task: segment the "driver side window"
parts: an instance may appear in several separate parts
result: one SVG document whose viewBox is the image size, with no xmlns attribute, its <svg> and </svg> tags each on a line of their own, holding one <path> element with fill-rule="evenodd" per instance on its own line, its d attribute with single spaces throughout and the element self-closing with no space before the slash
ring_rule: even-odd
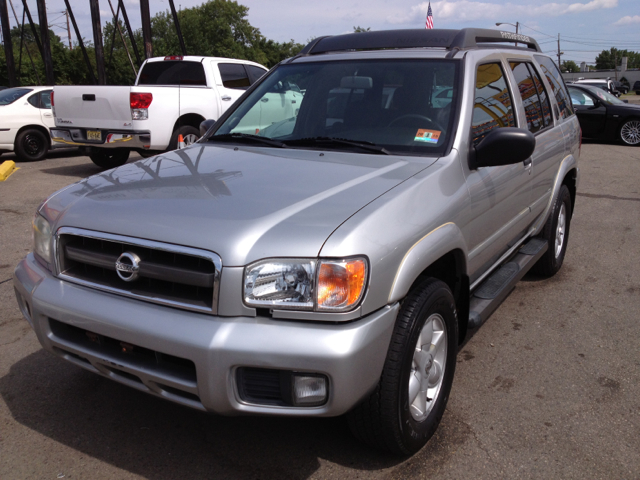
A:
<svg viewBox="0 0 640 480">
<path fill-rule="evenodd" d="M 500 63 L 489 63 L 478 66 L 476 74 L 476 84 L 472 124 L 472 140 L 474 145 L 478 144 L 489 132 L 495 128 L 515 126 L 512 97 L 506 83 Z"/>
</svg>

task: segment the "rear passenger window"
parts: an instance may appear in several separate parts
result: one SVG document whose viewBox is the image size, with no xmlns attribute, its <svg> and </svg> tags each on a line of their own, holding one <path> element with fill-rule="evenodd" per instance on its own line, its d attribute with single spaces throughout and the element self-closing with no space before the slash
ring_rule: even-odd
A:
<svg viewBox="0 0 640 480">
<path fill-rule="evenodd" d="M 524 107 L 527 122 L 527 126 L 530 132 L 535 133 L 543 129 L 549 123 L 545 123 L 543 119 L 542 108 L 540 99 L 537 88 L 531 73 L 530 66 L 525 62 L 520 63 L 512 62 L 510 65 L 512 69 Z"/>
<path fill-rule="evenodd" d="M 244 65 L 247 70 L 251 85 L 252 85 L 267 72 L 264 69 L 250 65 Z"/>
<path fill-rule="evenodd" d="M 527 64 L 527 65 L 532 75 L 540 101 L 542 108 L 543 117 L 545 126 L 548 126 L 552 124 L 551 107 L 549 97 L 539 74 L 535 67 L 531 63 Z"/>
<path fill-rule="evenodd" d="M 567 118 L 573 114 L 571 103 L 564 82 L 558 69 L 554 62 L 550 58 L 537 55 L 535 55 L 536 60 L 540 63 L 541 69 L 543 74 L 546 78 L 550 85 L 557 102 L 561 118 Z"/>
<path fill-rule="evenodd" d="M 247 89 L 251 84 L 248 76 L 243 64 L 221 63 L 218 65 L 223 84 L 225 88 L 240 89 Z"/>
<path fill-rule="evenodd" d="M 515 126 L 511 95 L 507 86 L 501 66 L 497 62 L 478 66 L 476 77 L 476 85 L 472 125 L 472 140 L 474 145 L 478 144 L 489 132 L 495 128 Z"/>
</svg>

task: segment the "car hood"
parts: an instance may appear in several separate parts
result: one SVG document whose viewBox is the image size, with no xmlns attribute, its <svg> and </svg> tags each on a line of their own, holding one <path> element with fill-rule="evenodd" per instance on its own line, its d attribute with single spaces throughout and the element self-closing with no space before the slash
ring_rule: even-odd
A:
<svg viewBox="0 0 640 480">
<path fill-rule="evenodd" d="M 437 159 L 347 153 L 343 152 L 197 144 L 191 147 L 142 160 L 87 178 L 55 194 L 44 205 L 42 211 L 54 224 L 54 228 L 69 226 L 204 249 L 218 253 L 226 266 L 240 266 L 265 257 L 316 257 L 323 244 L 335 229 L 357 211 L 390 189 L 434 163 Z"/>
</svg>

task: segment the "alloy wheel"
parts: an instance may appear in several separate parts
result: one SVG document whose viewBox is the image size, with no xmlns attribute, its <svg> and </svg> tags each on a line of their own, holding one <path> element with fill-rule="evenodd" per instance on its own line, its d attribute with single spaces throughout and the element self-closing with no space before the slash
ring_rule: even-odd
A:
<svg viewBox="0 0 640 480">
<path fill-rule="evenodd" d="M 447 355 L 447 334 L 444 320 L 440 314 L 432 314 L 426 321 L 421 331 L 416 344 L 409 380 L 408 391 L 409 409 L 414 420 L 421 421 L 427 417 L 434 405 L 440 391 L 444 377 L 444 372 Z"/>
</svg>

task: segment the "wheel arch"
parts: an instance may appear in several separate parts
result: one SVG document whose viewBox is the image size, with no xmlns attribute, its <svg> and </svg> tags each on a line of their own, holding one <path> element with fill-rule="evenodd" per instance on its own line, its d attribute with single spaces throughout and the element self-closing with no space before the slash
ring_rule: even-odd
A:
<svg viewBox="0 0 640 480">
<path fill-rule="evenodd" d="M 27 125 L 20 127 L 16 133 L 16 135 L 14 141 L 14 150 L 15 148 L 15 143 L 17 140 L 17 138 L 23 131 L 31 129 L 39 130 L 42 133 L 49 139 L 49 145 L 51 148 L 52 142 L 52 141 L 49 130 L 45 127 L 41 125 L 35 124 L 29 124 L 31 125 Z"/>
<path fill-rule="evenodd" d="M 400 301 L 406 297 L 408 293 L 426 278 L 430 277 L 443 281 L 451 290 L 455 298 L 458 321 L 459 341 L 463 340 L 467 330 L 469 311 L 469 279 L 467 271 L 466 252 L 466 246 L 462 234 L 456 225 L 452 223 L 447 223 L 437 228 L 426 235 L 411 247 L 403 259 L 397 271 L 389 296 L 389 303 Z"/>
<path fill-rule="evenodd" d="M 578 178 L 577 168 L 573 168 L 567 172 L 563 179 L 562 184 L 567 186 L 569 190 L 571 198 L 571 217 L 573 216 L 574 208 L 577 194 L 577 190 Z"/>
<path fill-rule="evenodd" d="M 188 113 L 180 116 L 176 121 L 173 128 L 172 132 L 174 132 L 181 126 L 187 125 L 195 128 L 199 130 L 200 123 L 206 119 L 202 115 L 194 113 Z"/>
</svg>

